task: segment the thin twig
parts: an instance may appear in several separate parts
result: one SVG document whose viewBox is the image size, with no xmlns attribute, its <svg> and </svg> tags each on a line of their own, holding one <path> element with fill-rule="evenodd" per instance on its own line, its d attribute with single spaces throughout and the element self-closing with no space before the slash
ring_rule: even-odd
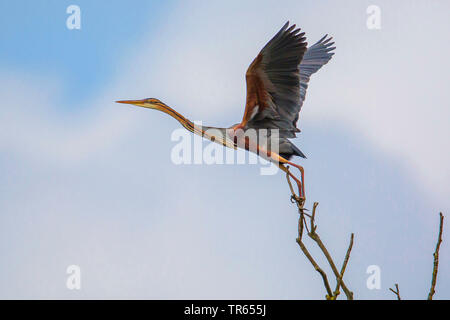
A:
<svg viewBox="0 0 450 320">
<path fill-rule="evenodd" d="M 308 259 L 315 269 L 322 277 L 327 293 L 327 300 L 334 296 L 332 292 L 328 281 L 326 273 L 321 269 L 310 254 L 306 247 L 303 243 L 301 239 L 297 238 L 296 240 L 304 254 Z"/>
<path fill-rule="evenodd" d="M 436 281 L 438 269 L 439 257 L 439 251 L 442 240 L 443 223 L 444 217 L 442 213 L 440 213 L 440 218 L 439 231 L 438 240 L 436 246 L 435 252 L 433 254 L 434 260 L 432 278 L 430 291 L 428 296 L 428 300 L 432 300 L 435 292 Z"/>
<path fill-rule="evenodd" d="M 396 290 L 394 290 L 391 288 L 389 288 L 390 291 L 394 293 L 397 297 L 397 300 L 401 300 L 399 289 L 398 284 L 395 284 Z"/>
<path fill-rule="evenodd" d="M 311 228 L 311 233 L 314 233 L 316 229 L 315 223 L 314 225 L 315 219 L 316 209 L 318 205 L 318 202 L 314 202 L 311 216 L 310 220 Z"/>
<path fill-rule="evenodd" d="M 337 283 L 336 288 L 334 292 L 334 296 L 337 297 L 340 293 L 339 288 L 340 290 L 342 280 L 341 279 L 343 278 L 350 256 L 351 251 L 353 246 L 354 238 L 354 233 L 352 233 L 350 239 L 350 243 L 346 253 L 345 258 L 343 264 L 341 268 L 340 276 L 340 280 Z"/>
<path fill-rule="evenodd" d="M 337 283 L 341 286 L 343 290 L 346 295 L 348 300 L 353 300 L 353 294 L 346 286 L 342 278 L 342 277 L 338 271 L 332 258 L 316 231 L 317 227 L 314 222 L 315 222 L 316 209 L 319 203 L 315 202 L 313 206 L 313 209 L 311 217 L 311 232 L 308 233 L 309 237 L 315 241 L 325 256 L 336 278 Z"/>
<path fill-rule="evenodd" d="M 300 216 L 298 222 L 298 238 L 301 242 L 302 241 L 303 233 L 305 222 L 305 220 L 303 219 L 301 211 L 298 212 L 300 212 Z"/>
<path fill-rule="evenodd" d="M 317 244 L 326 258 L 336 278 L 336 281 L 339 282 L 348 300 L 353 300 L 353 292 L 350 291 L 345 284 L 338 271 L 332 258 L 319 236 L 316 232 L 311 232 L 308 234 L 310 238 L 314 240 Z"/>
</svg>

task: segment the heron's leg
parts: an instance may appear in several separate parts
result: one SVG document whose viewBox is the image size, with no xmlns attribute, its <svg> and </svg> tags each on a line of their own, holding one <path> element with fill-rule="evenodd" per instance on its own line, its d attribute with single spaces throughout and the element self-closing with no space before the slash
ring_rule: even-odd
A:
<svg viewBox="0 0 450 320">
<path fill-rule="evenodd" d="M 292 165 L 293 166 L 300 170 L 301 176 L 301 184 L 299 184 L 299 189 L 301 185 L 301 191 L 299 191 L 300 195 L 301 198 L 305 199 L 304 179 L 304 171 L 303 167 L 291 162 L 284 158 L 279 155 L 272 152 L 270 156 L 273 159 L 279 163 Z"/>
<path fill-rule="evenodd" d="M 274 152 L 268 151 L 260 147 L 259 148 L 258 152 L 265 152 L 269 158 L 270 158 L 278 164 L 278 165 L 283 171 L 288 173 L 295 181 L 296 182 L 299 189 L 299 197 L 305 201 L 304 179 L 304 171 L 303 167 L 289 161 L 278 154 Z M 300 181 L 289 171 L 290 170 L 283 165 L 288 164 L 293 166 L 299 169 L 301 173 L 301 181 Z"/>
<path fill-rule="evenodd" d="M 304 202 L 304 197 L 302 194 L 302 184 L 300 180 L 291 173 L 287 167 L 286 167 L 281 163 L 279 163 L 279 168 L 283 170 L 282 171 L 286 172 L 296 183 L 298 187 L 299 196 Z M 291 190 L 292 192 L 294 191 L 292 190 Z"/>
<path fill-rule="evenodd" d="M 304 168 L 301 166 L 291 162 L 287 161 L 287 163 L 295 167 L 300 170 L 301 175 L 301 179 L 302 193 L 302 197 L 305 198 L 304 180 Z"/>
</svg>

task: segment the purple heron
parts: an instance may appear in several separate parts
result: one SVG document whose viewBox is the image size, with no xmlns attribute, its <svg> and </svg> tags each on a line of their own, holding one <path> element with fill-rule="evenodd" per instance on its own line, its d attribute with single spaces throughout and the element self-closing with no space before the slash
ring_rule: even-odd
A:
<svg viewBox="0 0 450 320">
<path fill-rule="evenodd" d="M 158 99 L 152 98 L 137 100 L 128 100 L 116 101 L 119 103 L 130 104 L 164 112 L 179 121 L 184 128 L 205 138 L 231 148 L 242 148 L 250 151 L 250 143 L 247 136 L 237 133 L 251 129 L 258 130 L 278 130 L 278 152 L 273 151 L 267 143 L 263 145 L 257 141 L 252 141 L 259 155 L 275 163 L 297 183 L 300 198 L 305 200 L 304 173 L 303 167 L 290 161 L 293 156 L 306 157 L 288 138 L 296 138 L 296 133 L 301 131 L 296 127 L 300 110 L 303 104 L 311 75 L 316 72 L 332 58 L 334 49 L 332 39 L 326 35 L 311 47 L 307 48 L 305 34 L 287 22 L 281 29 L 264 47 L 250 65 L 246 73 L 247 94 L 244 115 L 241 122 L 228 128 L 198 127 L 192 122 Z M 300 180 L 289 171 L 288 165 L 295 167 L 301 172 Z M 218 138 L 207 133 L 209 129 L 215 129 L 223 134 Z"/>
</svg>

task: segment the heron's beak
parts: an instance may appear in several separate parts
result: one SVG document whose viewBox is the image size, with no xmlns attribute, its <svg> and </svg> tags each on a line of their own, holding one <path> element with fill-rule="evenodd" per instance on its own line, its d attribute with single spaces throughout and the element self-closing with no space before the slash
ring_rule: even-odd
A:
<svg viewBox="0 0 450 320">
<path fill-rule="evenodd" d="M 138 106 L 143 107 L 147 106 L 145 104 L 145 100 L 119 100 L 121 101 L 116 101 L 116 103 L 129 104 Z"/>
</svg>

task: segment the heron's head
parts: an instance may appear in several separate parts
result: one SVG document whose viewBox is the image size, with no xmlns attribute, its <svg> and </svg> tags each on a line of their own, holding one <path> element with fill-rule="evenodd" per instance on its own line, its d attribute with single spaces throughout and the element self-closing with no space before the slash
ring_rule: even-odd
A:
<svg viewBox="0 0 450 320">
<path fill-rule="evenodd" d="M 165 113 L 176 119 L 178 121 L 188 130 L 193 131 L 192 126 L 193 128 L 193 123 L 191 122 L 173 109 L 165 104 L 159 100 L 154 98 L 146 98 L 148 99 L 136 100 L 127 100 L 115 101 L 118 103 L 135 105 L 136 106 L 157 110 Z"/>
<path fill-rule="evenodd" d="M 115 101 L 118 103 L 129 104 L 151 109 L 155 109 L 160 110 L 166 106 L 164 103 L 157 99 L 153 98 L 146 98 L 148 99 L 136 100 L 125 100 Z"/>
</svg>

